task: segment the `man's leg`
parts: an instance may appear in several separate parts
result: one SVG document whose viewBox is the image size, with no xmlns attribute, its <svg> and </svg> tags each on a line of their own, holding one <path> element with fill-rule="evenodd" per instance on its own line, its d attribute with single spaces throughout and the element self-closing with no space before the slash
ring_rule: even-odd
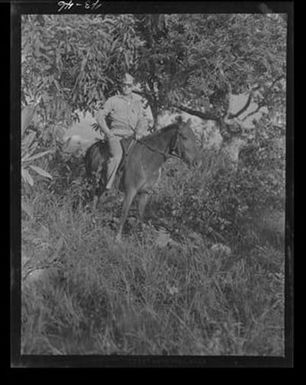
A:
<svg viewBox="0 0 306 385">
<path fill-rule="evenodd" d="M 107 183 L 106 188 L 107 190 L 111 189 L 112 186 L 115 178 L 116 172 L 120 163 L 122 156 L 122 150 L 120 142 L 120 138 L 116 136 L 109 138 L 109 140 L 110 152 L 111 156 L 108 162 L 107 177 L 108 182 Z"/>
</svg>

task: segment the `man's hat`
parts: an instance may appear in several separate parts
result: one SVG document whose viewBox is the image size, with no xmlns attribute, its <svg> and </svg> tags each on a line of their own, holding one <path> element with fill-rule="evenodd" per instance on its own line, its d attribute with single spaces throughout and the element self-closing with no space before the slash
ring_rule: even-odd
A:
<svg viewBox="0 0 306 385">
<path fill-rule="evenodd" d="M 133 85 L 134 83 L 134 79 L 130 74 L 126 73 L 123 78 L 122 83 L 125 84 L 129 84 Z"/>
</svg>

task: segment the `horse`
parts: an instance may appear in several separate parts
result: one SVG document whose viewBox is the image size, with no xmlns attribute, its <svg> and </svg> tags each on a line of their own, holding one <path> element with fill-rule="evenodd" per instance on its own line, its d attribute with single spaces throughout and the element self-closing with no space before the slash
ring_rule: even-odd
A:
<svg viewBox="0 0 306 385">
<path fill-rule="evenodd" d="M 124 197 L 119 227 L 116 239 L 120 242 L 124 225 L 131 205 L 136 195 L 140 195 L 138 206 L 140 220 L 143 221 L 145 209 L 149 196 L 154 186 L 159 180 L 161 176 L 161 166 L 171 157 L 175 157 L 181 159 L 190 167 L 199 164 L 199 152 L 196 142 L 196 138 L 194 133 L 190 127 L 190 121 L 185 122 L 180 121 L 171 124 L 151 134 L 136 140 L 130 138 L 122 140 L 123 150 L 122 160 L 118 170 L 122 170 L 119 182 L 119 189 L 124 193 Z M 96 205 L 102 194 L 105 190 L 107 161 L 110 155 L 107 141 L 100 140 L 88 148 L 85 155 L 86 174 L 94 183 L 94 199 L 93 210 L 95 210 Z"/>
</svg>

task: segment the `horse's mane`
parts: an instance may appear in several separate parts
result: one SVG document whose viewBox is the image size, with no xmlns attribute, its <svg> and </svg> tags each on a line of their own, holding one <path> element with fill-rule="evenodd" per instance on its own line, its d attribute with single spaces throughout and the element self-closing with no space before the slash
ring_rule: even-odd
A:
<svg viewBox="0 0 306 385">
<path fill-rule="evenodd" d="M 142 140 L 148 139 L 155 138 L 167 133 L 172 130 L 180 128 L 178 123 L 172 123 L 158 130 L 153 133 L 143 137 Z"/>
</svg>

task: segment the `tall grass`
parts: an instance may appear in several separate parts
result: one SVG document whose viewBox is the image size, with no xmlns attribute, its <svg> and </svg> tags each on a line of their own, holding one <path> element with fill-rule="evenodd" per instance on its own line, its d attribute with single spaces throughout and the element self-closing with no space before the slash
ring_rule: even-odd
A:
<svg viewBox="0 0 306 385">
<path fill-rule="evenodd" d="M 119 215 L 120 204 L 116 201 L 101 206 L 94 216 L 80 204 L 76 210 L 69 194 L 64 194 L 60 197 L 44 191 L 36 194 L 33 218 L 24 217 L 22 224 L 23 281 L 22 300 L 22 354 L 74 354 L 198 355 L 284 355 L 284 261 L 283 250 L 256 238 L 250 247 L 244 247 L 251 237 L 230 244 L 233 252 L 227 253 L 221 248 L 210 248 L 215 242 L 216 222 L 206 212 L 199 212 L 199 201 L 204 209 L 212 204 L 209 198 L 211 181 L 215 179 L 218 159 L 212 156 L 206 159 L 205 168 L 192 174 L 181 164 L 172 163 L 165 168 L 163 180 L 151 202 L 149 214 L 158 216 L 141 231 L 131 218 L 123 243 L 114 243 L 115 228 L 113 217 Z M 197 215 L 187 206 L 193 201 Z"/>
</svg>

